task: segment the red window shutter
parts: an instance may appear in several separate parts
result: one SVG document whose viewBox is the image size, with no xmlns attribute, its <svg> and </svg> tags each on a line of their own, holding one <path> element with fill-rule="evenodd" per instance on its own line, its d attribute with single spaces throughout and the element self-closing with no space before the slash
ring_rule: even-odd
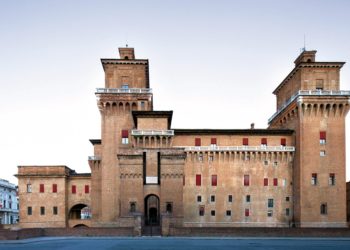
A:
<svg viewBox="0 0 350 250">
<path fill-rule="evenodd" d="M 261 144 L 267 145 L 267 138 L 262 138 L 261 140 Z"/>
<path fill-rule="evenodd" d="M 326 131 L 321 131 L 320 134 L 320 140 L 326 140 Z"/>
<path fill-rule="evenodd" d="M 212 186 L 217 186 L 217 175 L 212 175 Z"/>
<path fill-rule="evenodd" d="M 197 147 L 201 146 L 201 139 L 199 138 L 195 138 L 195 146 L 199 146 Z"/>
<path fill-rule="evenodd" d="M 211 144 L 215 144 L 216 146 L 217 142 L 217 139 L 215 138 L 211 138 Z"/>
<path fill-rule="evenodd" d="M 122 138 L 128 138 L 128 130 L 122 130 Z"/>
<path fill-rule="evenodd" d="M 264 178 L 264 186 L 268 186 L 268 178 Z"/>
<path fill-rule="evenodd" d="M 52 191 L 53 193 L 57 193 L 57 184 L 53 184 L 52 187 Z"/>
<path fill-rule="evenodd" d="M 286 138 L 281 138 L 281 146 L 286 146 Z"/>
<path fill-rule="evenodd" d="M 75 194 L 76 192 L 76 185 L 72 185 L 72 193 Z"/>
<path fill-rule="evenodd" d="M 40 191 L 39 189 L 40 193 L 44 193 L 44 184 L 40 184 L 40 189 L 39 187 Z"/>
<path fill-rule="evenodd" d="M 243 138 L 242 144 L 245 146 L 248 146 L 249 142 L 248 138 Z"/>
<path fill-rule="evenodd" d="M 244 186 L 248 186 L 250 185 L 249 181 L 250 183 L 249 176 L 250 175 L 244 175 Z"/>
<path fill-rule="evenodd" d="M 278 186 L 278 178 L 274 178 L 273 180 L 274 186 Z"/>
<path fill-rule="evenodd" d="M 85 185 L 85 193 L 89 193 L 89 185 Z"/>
<path fill-rule="evenodd" d="M 201 175 L 196 175 L 196 186 L 201 186 Z"/>
<path fill-rule="evenodd" d="M 245 209 L 245 216 L 248 217 L 249 217 L 249 209 Z"/>
</svg>

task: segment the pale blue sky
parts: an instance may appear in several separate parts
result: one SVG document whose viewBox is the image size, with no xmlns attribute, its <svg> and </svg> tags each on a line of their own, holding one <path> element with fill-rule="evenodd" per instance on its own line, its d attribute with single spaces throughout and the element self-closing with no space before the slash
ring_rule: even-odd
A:
<svg viewBox="0 0 350 250">
<path fill-rule="evenodd" d="M 248 1 L 111 1 L 0 1 L 0 112 L 1 116 L 0 147 L 2 158 L 0 177 L 18 182 L 13 176 L 17 171 L 16 165 L 63 164 L 80 172 L 90 172 L 86 156 L 94 154 L 88 138 L 100 138 L 100 118 L 94 93 L 95 87 L 103 87 L 104 75 L 99 59 L 117 57 L 117 48 L 128 42 L 135 50 L 137 58 L 150 58 L 150 79 L 154 94 L 155 110 L 174 110 L 173 128 L 248 128 L 251 122 L 255 122 L 256 127 L 266 128 L 268 119 L 275 111 L 275 98 L 271 93 L 293 67 L 293 62 L 303 46 L 304 33 L 306 37 L 306 49 L 318 49 L 317 60 L 347 61 L 341 72 L 341 89 L 350 90 L 350 1 L 335 0 L 331 1 L 266 1 L 262 0 Z M 350 167 L 348 163 L 348 180 Z"/>
</svg>

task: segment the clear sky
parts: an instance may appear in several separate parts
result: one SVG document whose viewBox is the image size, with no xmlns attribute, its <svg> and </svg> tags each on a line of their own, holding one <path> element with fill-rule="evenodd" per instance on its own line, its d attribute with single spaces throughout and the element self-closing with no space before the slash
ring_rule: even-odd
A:
<svg viewBox="0 0 350 250">
<path fill-rule="evenodd" d="M 150 58 L 150 80 L 154 95 L 154 108 L 158 110 L 173 110 L 173 128 L 248 128 L 253 121 L 257 128 L 266 128 L 268 119 L 275 111 L 275 98 L 272 92 L 275 88 L 293 68 L 293 61 L 298 56 L 306 38 L 306 48 L 318 50 L 317 61 L 347 61 L 341 72 L 341 89 L 350 91 L 350 1 L 334 0 L 282 1 L 278 0 L 206 1 L 165 1 L 88 1 L 63 1 L 10 1 L 0 0 L 0 144 L 1 163 L 0 177 L 18 183 L 14 176 L 18 165 L 65 165 L 79 172 L 89 172 L 87 157 L 93 154 L 93 149 L 88 139 L 100 137 L 100 115 L 96 105 L 95 88 L 104 86 L 104 74 L 99 58 L 117 58 L 117 48 L 127 44 L 135 48 L 136 58 Z M 350 179 L 350 154 L 348 153 L 347 179 Z M 348 117 L 347 122 L 347 134 L 350 130 Z M 348 136 L 347 143 L 349 149 L 350 141 Z"/>
</svg>

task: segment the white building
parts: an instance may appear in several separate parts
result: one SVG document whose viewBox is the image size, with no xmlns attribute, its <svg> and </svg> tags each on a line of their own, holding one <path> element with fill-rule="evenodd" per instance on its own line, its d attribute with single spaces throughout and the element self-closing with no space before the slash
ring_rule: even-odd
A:
<svg viewBox="0 0 350 250">
<path fill-rule="evenodd" d="M 10 183 L 6 180 L 0 179 L 0 224 L 14 224 L 18 222 L 19 210 L 19 206 L 17 192 L 17 188 L 15 184 Z"/>
</svg>

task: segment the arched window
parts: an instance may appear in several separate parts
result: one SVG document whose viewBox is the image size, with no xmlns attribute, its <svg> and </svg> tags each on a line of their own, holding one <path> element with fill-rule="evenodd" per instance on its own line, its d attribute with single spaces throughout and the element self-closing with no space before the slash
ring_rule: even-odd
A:
<svg viewBox="0 0 350 250">
<path fill-rule="evenodd" d="M 171 202 L 167 202 L 166 205 L 166 212 L 168 213 L 172 213 L 173 207 L 172 208 L 172 203 Z"/>
<path fill-rule="evenodd" d="M 322 204 L 321 204 L 320 208 L 320 212 L 322 215 L 326 215 L 327 213 L 327 205 L 328 204 L 324 203 Z"/>
<path fill-rule="evenodd" d="M 130 202 L 130 212 L 133 212 L 131 213 L 136 212 L 136 202 Z"/>
</svg>

